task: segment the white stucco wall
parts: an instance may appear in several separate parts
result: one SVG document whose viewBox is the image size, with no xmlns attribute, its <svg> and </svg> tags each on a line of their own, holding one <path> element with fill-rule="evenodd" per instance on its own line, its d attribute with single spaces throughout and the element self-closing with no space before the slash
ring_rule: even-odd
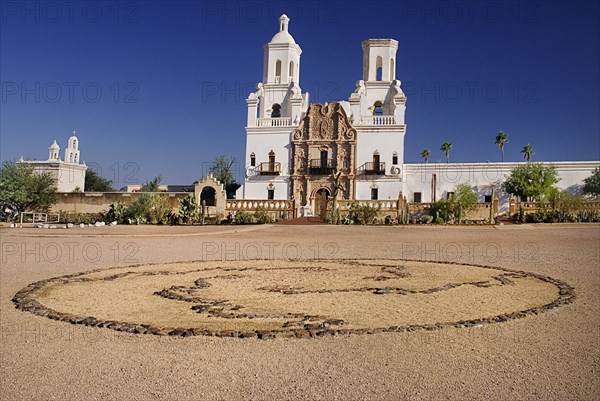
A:
<svg viewBox="0 0 600 401">
<path fill-rule="evenodd" d="M 356 195 L 355 199 L 362 200 L 371 200 L 371 189 L 375 187 L 378 188 L 378 200 L 397 200 L 401 191 L 401 186 L 400 177 L 386 177 L 384 178 L 380 178 L 376 180 L 366 180 L 358 179 L 356 182 Z"/>
<path fill-rule="evenodd" d="M 245 164 L 246 168 L 250 168 L 250 156 L 253 152 L 256 157 L 256 168 L 261 162 L 265 163 L 269 161 L 269 153 L 272 149 L 275 154 L 275 161 L 281 163 L 282 171 L 282 175 L 288 175 L 289 170 L 291 141 L 291 127 L 284 130 L 275 131 L 270 128 L 268 132 L 264 129 L 248 129 L 246 137 L 246 147 Z"/>
<path fill-rule="evenodd" d="M 380 162 L 385 162 L 386 172 L 389 175 L 392 162 L 393 153 L 397 151 L 399 167 L 403 164 L 404 145 L 404 134 L 398 130 L 380 129 L 375 128 L 369 129 L 363 129 L 357 128 L 356 163 L 357 168 L 365 163 L 373 161 L 373 152 L 378 151 L 380 155 Z"/>
<path fill-rule="evenodd" d="M 241 189 L 236 193 L 236 197 L 240 199 L 260 199 L 264 200 L 267 199 L 268 193 L 268 189 L 272 187 L 274 191 L 274 199 L 279 200 L 284 200 L 289 199 L 289 186 L 288 177 L 260 176 L 251 181 L 247 181 Z"/>
<path fill-rule="evenodd" d="M 432 176 L 436 174 L 436 200 L 445 197 L 459 184 L 468 183 L 480 196 L 480 201 L 484 201 L 484 195 L 491 195 L 491 186 L 494 185 L 496 189 L 496 195 L 500 200 L 500 213 L 507 211 L 509 196 L 500 190 L 500 185 L 506 178 L 515 166 L 522 163 L 436 163 L 432 164 L 405 164 L 403 171 L 404 187 L 403 193 L 409 202 L 413 201 L 415 192 L 422 192 L 422 202 L 429 202 L 433 201 L 432 186 Z M 576 192 L 584 179 L 590 176 L 595 168 L 600 166 L 600 161 L 585 161 L 581 162 L 552 162 L 556 167 L 560 180 L 557 185 L 559 188 L 568 190 L 572 192 Z"/>
<path fill-rule="evenodd" d="M 238 191 L 237 197 L 247 199 L 267 199 L 267 188 L 270 182 L 274 187 L 274 193 L 275 199 L 287 199 L 289 194 L 288 188 L 288 184 L 290 157 L 291 127 L 286 127 L 282 129 L 276 129 L 270 128 L 248 128 L 247 131 L 245 172 L 246 176 L 241 196 Z M 258 171 L 260 164 L 269 162 L 269 153 L 272 149 L 275 153 L 275 163 L 281 163 L 281 175 L 260 175 Z M 250 156 L 254 151 L 256 158 L 256 165 L 254 169 L 250 164 Z"/>
<path fill-rule="evenodd" d="M 72 192 L 77 189 L 84 191 L 86 166 L 81 164 L 74 164 L 66 163 L 61 161 L 57 162 L 37 161 L 23 161 L 22 163 L 31 165 L 36 173 L 40 174 L 45 173 L 49 173 L 55 180 L 58 192 Z"/>
</svg>

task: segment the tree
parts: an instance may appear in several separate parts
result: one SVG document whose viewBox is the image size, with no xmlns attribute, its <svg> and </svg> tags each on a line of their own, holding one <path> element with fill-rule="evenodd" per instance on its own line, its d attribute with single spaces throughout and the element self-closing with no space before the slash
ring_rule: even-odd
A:
<svg viewBox="0 0 600 401">
<path fill-rule="evenodd" d="M 421 155 L 420 155 L 423 159 L 425 164 L 427 164 L 430 156 L 431 154 L 430 150 L 427 148 L 425 148 L 421 153 Z"/>
<path fill-rule="evenodd" d="M 228 156 L 224 155 L 220 155 L 214 160 L 212 164 L 209 168 L 209 171 L 214 177 L 216 179 L 226 186 L 234 181 L 234 177 L 233 175 L 232 168 L 235 162 L 235 158 Z"/>
<path fill-rule="evenodd" d="M 85 183 L 84 192 L 114 192 L 115 190 L 112 185 L 112 181 L 104 178 L 100 176 L 92 170 L 88 168 L 85 175 Z"/>
<path fill-rule="evenodd" d="M 584 179 L 583 182 L 584 182 L 583 189 L 584 194 L 595 196 L 600 196 L 600 167 L 597 167 L 593 172 L 591 176 Z"/>
<path fill-rule="evenodd" d="M 6 161 L 2 165 L 0 172 L 0 202 L 2 209 L 9 208 L 18 211 L 47 211 L 56 199 L 56 182 L 49 173 L 35 173 L 31 165 Z"/>
<path fill-rule="evenodd" d="M 501 153 L 501 159 L 503 163 L 504 161 L 504 148 L 505 144 L 509 142 L 507 134 L 502 131 L 499 131 L 495 138 L 495 143 L 499 146 Z"/>
<path fill-rule="evenodd" d="M 235 158 L 230 156 L 222 155 L 216 158 L 213 162 L 208 171 L 219 181 L 224 185 L 228 199 L 231 199 L 235 197 L 235 192 L 241 185 L 235 182 L 235 180 L 232 169 L 235 162 Z"/>
<path fill-rule="evenodd" d="M 475 208 L 478 202 L 478 196 L 476 192 L 467 184 L 460 184 L 454 188 L 454 194 L 450 197 L 450 202 L 454 209 L 458 217 L 458 221 L 460 224 L 464 212 L 471 210 Z"/>
<path fill-rule="evenodd" d="M 526 145 L 525 145 L 521 151 L 523 154 L 524 159 L 528 162 L 530 161 L 533 154 L 535 154 L 532 145 L 528 144 Z"/>
<path fill-rule="evenodd" d="M 452 144 L 448 142 L 444 142 L 441 147 L 440 150 L 442 150 L 444 153 L 446 157 L 447 161 L 447 163 L 449 162 L 449 158 L 450 152 L 452 149 Z"/>
<path fill-rule="evenodd" d="M 139 192 L 159 192 L 160 182 L 161 184 L 162 178 L 160 175 L 142 185 L 140 189 L 139 188 Z"/>
<path fill-rule="evenodd" d="M 529 163 L 514 167 L 509 176 L 503 184 L 503 187 L 506 192 L 518 197 L 520 201 L 520 220 L 524 222 L 524 216 L 522 206 L 522 201 L 533 200 L 541 200 L 545 197 L 549 196 L 552 192 L 555 184 L 559 181 L 555 166 L 551 164 L 546 166 L 541 163 Z"/>
</svg>

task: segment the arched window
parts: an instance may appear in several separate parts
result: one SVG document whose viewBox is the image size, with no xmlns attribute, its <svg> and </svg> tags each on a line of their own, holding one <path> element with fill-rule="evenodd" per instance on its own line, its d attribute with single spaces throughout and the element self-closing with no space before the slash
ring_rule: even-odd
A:
<svg viewBox="0 0 600 401">
<path fill-rule="evenodd" d="M 272 107 L 271 118 L 274 118 L 281 117 L 281 107 L 279 104 L 275 103 Z"/>
<path fill-rule="evenodd" d="M 382 79 L 382 59 L 379 55 L 376 60 L 376 79 L 377 81 L 381 81 Z"/>
<path fill-rule="evenodd" d="M 397 165 L 398 163 L 398 157 L 397 152 L 393 152 L 392 159 L 392 163 L 393 165 Z"/>
<path fill-rule="evenodd" d="M 377 101 L 374 103 L 373 110 L 373 115 L 375 116 L 379 116 L 383 115 L 382 101 Z"/>
<path fill-rule="evenodd" d="M 395 78 L 395 62 L 393 58 L 391 59 L 390 60 L 390 80 L 394 80 Z"/>
<path fill-rule="evenodd" d="M 275 66 L 275 83 L 280 83 L 281 81 L 281 64 L 282 64 L 280 60 L 277 60 Z"/>
<path fill-rule="evenodd" d="M 293 61 L 290 61 L 289 66 L 289 78 L 290 82 L 292 82 L 294 77 L 294 65 Z"/>
<path fill-rule="evenodd" d="M 250 155 L 250 165 L 252 166 L 256 166 L 256 157 L 254 152 L 253 151 Z"/>
</svg>

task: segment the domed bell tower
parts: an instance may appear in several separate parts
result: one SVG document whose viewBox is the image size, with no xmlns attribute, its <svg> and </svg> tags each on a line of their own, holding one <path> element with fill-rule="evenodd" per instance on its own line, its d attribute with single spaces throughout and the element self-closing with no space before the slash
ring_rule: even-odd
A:
<svg viewBox="0 0 600 401">
<path fill-rule="evenodd" d="M 78 149 L 78 139 L 76 135 L 76 131 L 74 129 L 71 136 L 68 141 L 68 145 L 65 151 L 64 161 L 68 163 L 72 163 L 77 164 L 79 163 L 79 155 L 80 153 Z"/>
</svg>

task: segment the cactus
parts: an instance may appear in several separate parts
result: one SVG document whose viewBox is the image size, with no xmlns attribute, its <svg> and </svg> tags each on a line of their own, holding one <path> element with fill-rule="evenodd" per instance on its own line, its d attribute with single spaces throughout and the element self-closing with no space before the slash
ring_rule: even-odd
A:
<svg viewBox="0 0 600 401">
<path fill-rule="evenodd" d="M 409 215 L 408 208 L 404 208 L 399 211 L 398 221 L 399 223 L 404 225 L 409 224 Z"/>
</svg>

